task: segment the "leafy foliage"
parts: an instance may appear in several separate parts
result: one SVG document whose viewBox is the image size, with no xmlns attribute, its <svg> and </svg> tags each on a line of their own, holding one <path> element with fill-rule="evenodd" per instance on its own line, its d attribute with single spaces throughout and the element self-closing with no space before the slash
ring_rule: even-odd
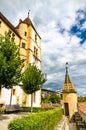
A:
<svg viewBox="0 0 86 130">
<path fill-rule="evenodd" d="M 0 114 L 6 113 L 5 112 L 5 108 L 1 107 L 0 108 Z"/>
<path fill-rule="evenodd" d="M 86 96 L 79 96 L 78 98 L 78 102 L 86 102 Z"/>
<path fill-rule="evenodd" d="M 53 94 L 51 95 L 49 100 L 53 103 L 57 103 L 61 101 L 60 100 L 61 98 L 55 94 Z"/>
<path fill-rule="evenodd" d="M 33 65 L 29 65 L 29 66 L 25 71 L 22 76 L 22 85 L 23 83 L 22 88 L 23 89 L 25 93 L 30 94 L 31 94 L 40 89 L 43 84 L 46 80 L 44 76 L 41 71 L 42 70 L 40 70 L 35 66 L 37 65 L 31 64 Z"/>
<path fill-rule="evenodd" d="M 1 84 L 3 88 L 4 87 L 8 89 L 12 88 L 14 86 L 12 85 L 17 85 L 20 80 L 21 70 L 23 66 L 23 60 L 21 60 L 19 51 L 19 47 L 15 44 L 14 39 L 15 38 L 11 37 L 10 32 L 5 32 L 5 37 L 0 36 L 0 86 Z"/>
<path fill-rule="evenodd" d="M 46 97 L 46 98 L 42 100 L 44 103 L 50 103 L 48 102 L 55 103 L 59 103 L 61 99 L 61 97 L 59 97 L 59 96 L 55 94 L 51 94 L 51 95 Z"/>
</svg>

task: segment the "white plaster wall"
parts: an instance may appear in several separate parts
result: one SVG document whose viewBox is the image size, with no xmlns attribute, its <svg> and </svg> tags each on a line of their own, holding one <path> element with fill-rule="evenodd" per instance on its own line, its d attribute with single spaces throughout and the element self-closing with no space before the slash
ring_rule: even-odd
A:
<svg viewBox="0 0 86 130">
<path fill-rule="evenodd" d="M 11 90 L 9 89 L 10 90 L 3 88 L 2 87 L 1 94 L 0 103 L 5 103 L 3 104 L 9 105 L 10 104 L 10 100 Z"/>
<path fill-rule="evenodd" d="M 40 107 L 41 105 L 41 95 L 40 97 L 41 93 L 41 90 L 37 90 L 39 91 L 36 91 L 36 96 L 35 94 L 36 98 L 35 102 L 33 102 L 33 106 L 36 107 Z"/>
<path fill-rule="evenodd" d="M 37 90 L 39 91 L 36 91 L 35 96 L 36 96 L 35 103 L 33 100 L 33 107 L 41 107 L 41 95 L 40 97 L 41 93 L 41 90 Z M 30 108 L 31 104 L 31 94 L 29 94 L 28 97 L 28 105 Z"/>
<path fill-rule="evenodd" d="M 9 105 L 10 103 L 11 89 L 8 89 L 2 88 L 1 94 L 0 103 L 4 103 L 5 105 Z M 14 95 L 16 96 L 12 95 L 12 100 L 11 104 L 16 104 L 17 97 L 19 97 L 19 105 L 22 105 L 22 90 L 18 85 L 17 87 L 13 87 L 16 88 L 16 95 Z"/>
<path fill-rule="evenodd" d="M 19 105 L 22 106 L 22 95 L 23 89 L 22 91 L 21 87 L 17 86 L 16 89 L 16 97 L 19 97 Z M 16 103 L 16 102 L 15 101 L 15 103 Z"/>
</svg>

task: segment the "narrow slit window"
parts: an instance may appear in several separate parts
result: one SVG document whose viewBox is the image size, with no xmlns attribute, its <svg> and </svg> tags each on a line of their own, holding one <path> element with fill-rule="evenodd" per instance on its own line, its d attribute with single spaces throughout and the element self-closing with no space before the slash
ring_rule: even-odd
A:
<svg viewBox="0 0 86 130">
<path fill-rule="evenodd" d="M 25 30 L 24 35 L 25 36 L 27 36 L 27 32 Z"/>
<path fill-rule="evenodd" d="M 25 43 L 22 43 L 22 48 L 25 48 Z"/>
<path fill-rule="evenodd" d="M 1 26 L 1 20 L 0 22 L 0 28 Z"/>
</svg>

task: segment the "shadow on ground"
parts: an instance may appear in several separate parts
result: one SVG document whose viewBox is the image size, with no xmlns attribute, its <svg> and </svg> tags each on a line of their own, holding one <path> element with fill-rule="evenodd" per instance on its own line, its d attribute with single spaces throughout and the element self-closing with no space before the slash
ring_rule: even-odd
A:
<svg viewBox="0 0 86 130">
<path fill-rule="evenodd" d="M 0 121 L 3 120 L 9 119 L 8 118 L 8 116 L 0 115 Z"/>
</svg>

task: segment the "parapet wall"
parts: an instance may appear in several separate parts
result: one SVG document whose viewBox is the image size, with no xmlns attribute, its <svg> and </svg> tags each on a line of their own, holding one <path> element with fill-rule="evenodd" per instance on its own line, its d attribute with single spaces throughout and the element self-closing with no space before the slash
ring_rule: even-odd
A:
<svg viewBox="0 0 86 130">
<path fill-rule="evenodd" d="M 86 102 L 80 102 L 82 103 L 78 103 L 78 112 L 82 118 L 84 122 L 85 121 L 86 123 Z"/>
</svg>

